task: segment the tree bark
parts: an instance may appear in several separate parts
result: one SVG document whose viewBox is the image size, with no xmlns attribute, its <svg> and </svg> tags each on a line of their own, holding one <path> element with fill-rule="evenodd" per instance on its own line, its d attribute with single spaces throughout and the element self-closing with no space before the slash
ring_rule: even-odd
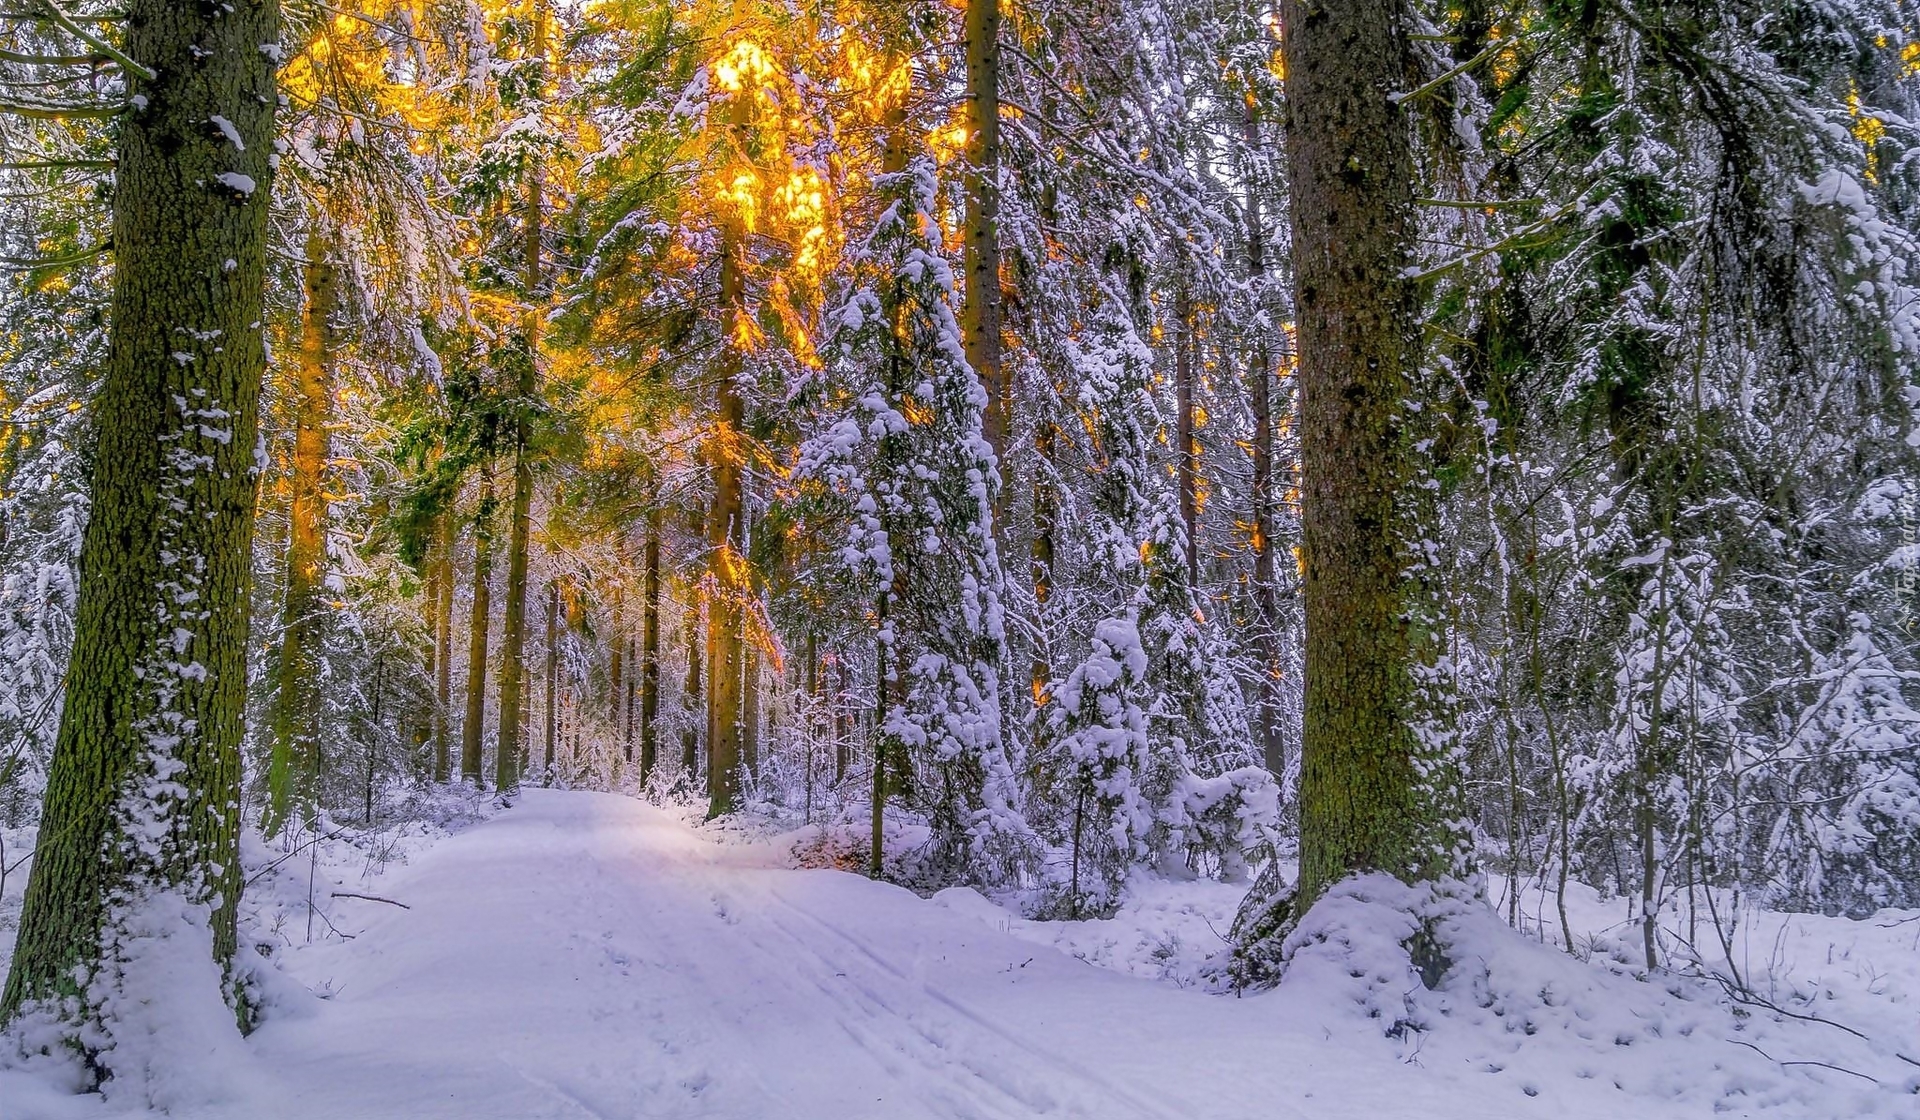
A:
<svg viewBox="0 0 1920 1120">
<path fill-rule="evenodd" d="M 1055 428 L 1051 417 L 1041 416 L 1035 431 L 1036 470 L 1032 474 L 1033 539 L 1030 545 L 1030 574 L 1035 606 L 1035 622 L 1030 669 L 1030 699 L 1037 713 L 1049 703 L 1052 678 L 1048 621 L 1053 589 L 1053 564 L 1055 560 L 1055 526 L 1058 510 L 1058 495 L 1054 492 L 1052 469 L 1056 448 Z M 1043 712 L 1033 723 L 1036 736 L 1046 735 L 1047 721 Z"/>
<path fill-rule="evenodd" d="M 1409 583 L 1401 560 L 1412 471 L 1402 404 L 1411 391 L 1419 351 L 1414 285 L 1406 276 L 1414 240 L 1411 133 L 1393 97 L 1412 73 L 1408 12 L 1402 0 L 1347 0 L 1339 5 L 1283 0 L 1288 130 L 1301 400 L 1306 624 L 1306 696 L 1301 785 L 1301 908 L 1347 874 L 1372 870 L 1410 879 L 1433 873 L 1413 731 Z"/>
<path fill-rule="evenodd" d="M 623 761 L 632 762 L 632 741 L 630 730 L 623 725 L 627 667 L 625 652 L 626 641 L 624 613 L 624 595 L 617 585 L 612 591 L 612 613 L 610 633 L 608 637 L 609 655 L 609 712 L 615 734 L 621 744 Z"/>
<path fill-rule="evenodd" d="M 525 295 L 528 305 L 522 328 L 525 352 L 517 387 L 514 426 L 514 472 L 508 578 L 503 622 L 499 725 L 495 765 L 495 787 L 504 793 L 518 788 L 522 749 L 526 597 L 530 544 L 532 489 L 532 413 L 540 392 L 540 357 L 543 292 L 542 249 L 543 223 L 543 170 L 538 157 L 528 157 L 523 208 L 523 260 Z M 533 29 L 530 56 L 536 66 L 545 68 L 547 49 L 547 12 L 542 0 L 529 0 Z"/>
<path fill-rule="evenodd" d="M 486 671 L 491 603 L 492 539 L 488 522 L 492 516 L 493 486 L 490 472 L 484 482 L 480 508 L 474 523 L 473 589 L 470 616 L 465 715 L 462 730 L 462 779 L 473 782 L 477 789 L 485 789 L 482 752 L 485 717 Z"/>
<path fill-rule="evenodd" d="M 639 737 L 640 741 L 640 779 L 643 786 L 650 777 L 657 760 L 657 722 L 659 691 L 659 655 L 661 608 L 662 604 L 660 518 L 657 512 L 651 516 L 645 548 L 644 589 L 645 614 L 643 619 L 640 676 Z"/>
<path fill-rule="evenodd" d="M 295 432 L 290 488 L 289 532 L 285 556 L 286 578 L 281 616 L 282 637 L 271 723 L 272 742 L 267 779 L 268 803 L 261 830 L 274 836 L 297 809 L 303 821 L 310 821 L 318 806 L 319 785 L 324 768 L 319 730 L 320 698 L 316 672 L 324 605 L 321 593 L 326 570 L 327 474 L 331 453 L 329 428 L 333 353 L 337 343 L 333 322 L 337 304 L 337 276 L 321 215 L 312 215 L 305 246 L 300 350 L 290 394 Z"/>
<path fill-rule="evenodd" d="M 98 435 L 68 683 L 45 795 L 41 829 L 0 1014 L 7 1021 L 26 1004 L 82 997 L 65 1012 L 92 1020 L 68 1039 L 78 1049 L 97 1054 L 112 1031 L 83 996 L 96 980 L 112 984 L 139 959 L 123 954 L 162 894 L 176 892 L 207 913 L 212 957 L 225 972 L 236 947 L 235 915 L 243 883 L 239 858 L 240 746 L 245 707 L 259 397 L 265 362 L 262 320 L 276 91 L 275 64 L 259 48 L 281 38 L 276 0 L 235 0 L 222 6 L 129 0 L 125 51 L 158 75 L 126 78 L 134 107 L 117 119 L 112 242 L 116 257 L 104 378 L 94 403 Z M 247 996 L 239 992 L 236 1015 L 247 1024 Z"/>
<path fill-rule="evenodd" d="M 760 766 L 761 694 L 761 660 L 758 645 L 751 638 L 743 643 L 742 655 L 741 750 L 741 771 L 743 778 L 757 774 Z"/>
<path fill-rule="evenodd" d="M 1180 512 L 1186 538 L 1185 560 L 1189 585 L 1197 596 L 1199 587 L 1198 542 L 1198 450 L 1195 427 L 1195 407 L 1196 317 L 1189 290 L 1183 281 L 1176 296 L 1175 316 L 1178 321 L 1178 334 L 1175 358 L 1176 421 L 1176 457 Z"/>
<path fill-rule="evenodd" d="M 557 623 L 559 608 L 559 581 L 549 581 L 545 631 L 545 696 L 543 769 L 542 784 L 551 784 L 555 763 L 556 730 L 556 694 L 558 679 Z"/>
<path fill-rule="evenodd" d="M 1004 461 L 1011 424 L 1011 394 L 1001 359 L 1001 296 L 999 284 L 998 208 L 999 136 L 999 0 L 965 0 L 964 29 L 967 85 L 966 89 L 967 163 L 963 182 L 967 203 L 962 265 L 965 291 L 960 324 L 967 361 L 981 381 L 988 397 L 982 426 L 988 443 Z"/>
<path fill-rule="evenodd" d="M 746 324 L 745 230 L 736 216 L 728 214 L 720 222 L 720 284 L 722 351 L 716 365 L 717 395 L 715 425 L 705 456 L 712 470 L 714 495 L 707 525 L 709 551 L 707 644 L 709 673 L 707 720 L 709 820 L 735 810 L 739 788 L 743 607 L 746 592 L 743 484 L 744 452 L 744 403 L 739 382 L 745 371 L 745 356 L 740 335 Z M 751 103 L 741 94 L 731 108 L 731 128 L 744 132 Z"/>
<path fill-rule="evenodd" d="M 696 716 L 704 712 L 702 696 L 702 651 L 704 643 L 700 595 L 691 595 L 683 625 L 683 638 L 686 646 L 687 668 L 682 687 L 682 702 L 689 718 L 682 734 L 682 768 L 687 781 L 692 782 L 698 774 L 701 734 Z"/>
<path fill-rule="evenodd" d="M 437 514 L 435 532 L 437 569 L 439 573 L 434 604 L 435 676 L 435 705 L 433 719 L 434 781 L 444 782 L 451 777 L 449 730 L 451 697 L 452 620 L 455 577 L 452 520 L 448 512 Z"/>
<path fill-rule="evenodd" d="M 1260 668 L 1256 700 L 1257 733 L 1265 767 L 1277 777 L 1284 775 L 1286 763 L 1279 690 L 1281 663 L 1278 590 L 1274 535 L 1275 416 L 1273 352 L 1263 337 L 1256 337 L 1248 369 L 1249 394 L 1254 426 L 1250 486 L 1255 642 Z M 1248 274 L 1259 299 L 1268 278 L 1264 218 L 1257 179 L 1248 173 L 1245 212 Z M 1257 108 L 1249 101 L 1242 110 L 1244 150 L 1249 157 L 1261 146 Z"/>
</svg>

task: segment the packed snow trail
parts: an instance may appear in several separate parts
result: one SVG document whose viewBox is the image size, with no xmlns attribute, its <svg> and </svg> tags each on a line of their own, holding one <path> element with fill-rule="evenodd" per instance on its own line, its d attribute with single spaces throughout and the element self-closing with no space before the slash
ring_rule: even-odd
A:
<svg viewBox="0 0 1920 1120">
<path fill-rule="evenodd" d="M 1348 1010 L 1279 993 L 1236 1000 L 1121 975 L 1007 934 L 983 899 L 927 899 L 847 873 L 784 869 L 773 845 L 717 841 L 665 812 L 621 795 L 530 790 L 514 807 L 436 845 L 363 889 L 406 906 L 341 897 L 331 921 L 350 936 L 277 953 L 287 974 L 326 999 L 293 989 L 255 1035 L 204 1059 L 200 1103 L 172 1114 L 217 1120 L 672 1120 L 1015 1120 L 1032 1116 L 1100 1120 L 1336 1120 L 1342 1118 L 1614 1117 L 1625 1107 L 1646 1118 L 1705 1115 L 1701 1107 L 1621 1091 L 1573 1070 L 1542 1078 L 1403 1050 Z M 66 1114 L 83 1099 L 70 1097 L 0 1108 L 4 1120 Z"/>
</svg>

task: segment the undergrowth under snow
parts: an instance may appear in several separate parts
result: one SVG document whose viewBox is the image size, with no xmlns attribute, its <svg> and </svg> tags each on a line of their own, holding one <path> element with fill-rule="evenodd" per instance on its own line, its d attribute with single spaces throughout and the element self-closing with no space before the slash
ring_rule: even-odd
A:
<svg viewBox="0 0 1920 1120">
<path fill-rule="evenodd" d="M 715 824 L 613 795 L 532 791 L 509 809 L 452 794 L 408 808 L 416 822 L 369 832 L 322 821 L 314 833 L 272 846 L 248 841 L 243 956 L 259 974 L 265 1024 L 248 1040 L 229 1030 L 204 948 L 187 921 L 140 943 L 125 964 L 108 1095 L 74 1096 L 72 1070 L 42 1058 L 0 1068 L 0 1120 L 51 1120 L 148 1113 L 227 1120 L 243 1117 L 820 1117 L 1362 1117 L 1417 1099 L 1424 1116 L 1867 1118 L 1909 1120 L 1920 1106 L 1920 911 L 1884 911 L 1866 920 L 1750 912 L 1735 954 L 1751 992 L 1732 994 L 1707 961 L 1647 978 L 1632 957 L 1623 904 L 1575 887 L 1568 902 L 1579 957 L 1511 927 L 1480 897 L 1373 876 L 1345 882 L 1313 909 L 1287 942 L 1288 978 L 1274 991 L 1222 991 L 1224 937 L 1245 886 L 1138 875 L 1111 919 L 1037 922 L 965 888 L 925 897 L 808 865 L 851 868 L 863 862 L 856 831 L 743 817 Z M 1424 928 L 1450 966 L 1430 989 L 1404 946 Z M 8 951 L 25 869 L 15 871 L 0 902 L 0 957 Z M 910 827 L 889 832 L 908 851 Z"/>
</svg>

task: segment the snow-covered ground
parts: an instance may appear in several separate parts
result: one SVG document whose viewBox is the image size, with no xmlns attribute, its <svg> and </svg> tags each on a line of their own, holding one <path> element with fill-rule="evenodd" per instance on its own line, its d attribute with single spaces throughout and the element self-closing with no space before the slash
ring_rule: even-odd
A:
<svg viewBox="0 0 1920 1120">
<path fill-rule="evenodd" d="M 532 790 L 514 807 L 428 846 L 409 840 L 399 861 L 328 859 L 263 878 L 248 925 L 279 974 L 268 1021 L 245 1042 L 222 1037 L 201 1007 L 152 1007 L 176 1115 L 220 1120 L 714 1117 L 750 1120 L 1079 1117 L 1124 1120 L 1554 1117 L 1762 1116 L 1816 1120 L 1920 1117 L 1920 1044 L 1920 922 L 1890 911 L 1864 923 L 1804 916 L 1776 920 L 1767 952 L 1783 1009 L 1837 1020 L 1866 1035 L 1758 1009 L 1735 1010 L 1700 981 L 1645 982 L 1513 935 L 1485 908 L 1438 906 L 1453 943 L 1471 954 L 1435 993 L 1408 982 L 1393 923 L 1409 901 L 1381 883 L 1338 897 L 1280 989 L 1238 998 L 1202 990 L 1238 893 L 1218 884 L 1144 880 L 1116 919 L 1073 923 L 1028 922 L 967 891 L 948 891 L 930 900 L 841 871 L 794 869 L 783 841 L 717 834 L 622 795 Z M 44 1071 L 0 1070 L 0 1120 L 52 1120 L 139 1111 L 140 1102 L 65 1095 Z M 310 869 L 328 916 L 307 943 L 303 903 Z M 1580 922 L 1610 923 L 1606 905 L 1580 895 Z M 1370 1012 L 1410 1024 L 1396 1038 Z"/>
</svg>

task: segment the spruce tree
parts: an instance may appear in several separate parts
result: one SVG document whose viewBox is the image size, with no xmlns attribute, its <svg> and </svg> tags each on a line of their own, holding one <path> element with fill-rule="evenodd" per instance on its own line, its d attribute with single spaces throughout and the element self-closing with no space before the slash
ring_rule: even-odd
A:
<svg viewBox="0 0 1920 1120">
<path fill-rule="evenodd" d="M 240 744 L 244 714 L 258 403 L 265 362 L 262 321 L 276 88 L 272 50 L 281 30 L 276 0 L 238 0 L 218 7 L 132 0 L 126 26 L 128 107 L 119 129 L 112 240 L 116 261 L 105 377 L 95 405 L 98 429 L 72 661 L 36 853 L 0 1019 L 31 1013 L 64 1020 L 75 1045 L 95 1055 L 112 1049 L 114 1005 L 154 939 L 190 938 L 226 972 L 229 999 L 242 1025 L 249 1021 L 248 998 L 232 968 L 242 878 L 238 851 Z M 101 1059 L 114 1076 L 136 1076 L 108 1056 Z"/>
<path fill-rule="evenodd" d="M 1347 874 L 1377 870 L 1409 879 L 1438 871 L 1416 733 L 1414 660 L 1425 623 L 1407 567 L 1420 527 L 1409 515 L 1414 483 L 1411 400 L 1420 352 L 1415 284 L 1409 278 L 1414 236 L 1412 131 L 1398 98 L 1414 71 L 1409 36 L 1414 16 L 1402 0 L 1367 0 L 1321 5 L 1290 0 L 1283 4 L 1290 180 L 1301 405 L 1306 633 L 1306 694 L 1300 794 L 1301 860 L 1297 899 L 1302 909 Z"/>
</svg>

